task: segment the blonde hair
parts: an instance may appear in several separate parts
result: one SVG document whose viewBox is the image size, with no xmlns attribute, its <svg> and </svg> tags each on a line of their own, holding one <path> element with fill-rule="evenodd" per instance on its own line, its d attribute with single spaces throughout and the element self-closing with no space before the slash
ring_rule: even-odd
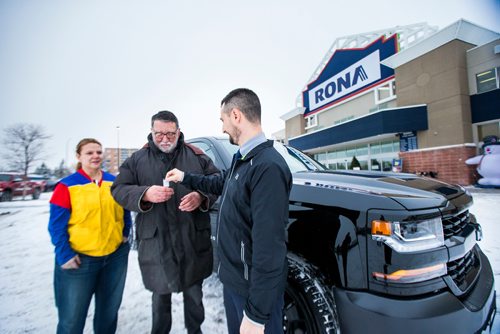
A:
<svg viewBox="0 0 500 334">
<path fill-rule="evenodd" d="M 81 153 L 82 147 L 88 144 L 93 143 L 100 145 L 102 148 L 102 144 L 97 140 L 93 138 L 82 138 L 78 143 L 76 147 L 76 154 L 80 155 Z M 82 166 L 81 162 L 78 162 L 76 168 L 76 170 L 78 170 L 82 168 Z"/>
</svg>

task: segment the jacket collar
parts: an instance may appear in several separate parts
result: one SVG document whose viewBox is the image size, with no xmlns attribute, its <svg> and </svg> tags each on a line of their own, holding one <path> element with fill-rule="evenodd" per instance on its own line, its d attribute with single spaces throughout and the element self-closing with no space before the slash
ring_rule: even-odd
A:
<svg viewBox="0 0 500 334">
<path fill-rule="evenodd" d="M 242 160 L 248 160 L 252 158 L 264 149 L 271 147 L 273 147 L 274 140 L 266 140 L 266 141 L 258 145 L 252 149 L 251 150 L 248 154 L 246 154 Z"/>
<path fill-rule="evenodd" d="M 261 132 L 251 138 L 239 148 L 240 154 L 244 157 L 253 149 L 259 145 L 267 141 L 266 140 L 265 133 Z"/>
</svg>

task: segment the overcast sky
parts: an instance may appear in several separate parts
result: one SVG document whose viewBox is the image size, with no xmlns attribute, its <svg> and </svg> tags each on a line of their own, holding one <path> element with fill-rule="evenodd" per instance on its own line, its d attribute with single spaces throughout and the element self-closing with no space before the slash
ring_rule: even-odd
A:
<svg viewBox="0 0 500 334">
<path fill-rule="evenodd" d="M 81 1 L 29 0 L 0 0 L 0 129 L 25 122 L 42 125 L 52 137 L 46 144 L 47 165 L 52 168 L 67 158 L 74 163 L 74 146 L 82 137 L 96 137 L 107 147 L 124 147 L 132 148 L 142 146 L 150 129 L 150 117 L 159 110 L 171 110 L 178 116 L 181 129 L 187 137 L 220 134 L 219 105 L 222 98 L 233 88 L 248 87 L 260 96 L 263 109 L 263 126 L 267 136 L 285 127 L 279 117 L 295 107 L 295 100 L 336 38 L 349 35 L 423 22 L 443 28 L 462 18 L 495 31 L 500 31 L 500 0 L 338 1 L 334 0 L 282 1 L 263 0 L 243 1 L 158 1 L 90 0 Z M 5 161 L 0 158 L 0 168 L 6 166 Z"/>
</svg>

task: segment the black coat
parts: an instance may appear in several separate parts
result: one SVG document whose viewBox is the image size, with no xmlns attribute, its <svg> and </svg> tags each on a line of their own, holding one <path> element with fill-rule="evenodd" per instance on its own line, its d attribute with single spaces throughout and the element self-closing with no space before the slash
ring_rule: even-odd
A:
<svg viewBox="0 0 500 334">
<path fill-rule="evenodd" d="M 292 177 L 288 166 L 283 158 L 273 147 L 273 141 L 267 141 L 252 149 L 244 158 L 233 161 L 230 169 L 217 176 L 204 177 L 193 173 L 186 173 L 182 183 L 197 189 L 216 194 L 222 194 L 217 235 L 220 264 L 218 271 L 221 282 L 246 298 L 245 313 L 250 319 L 264 324 L 269 318 L 273 305 L 282 295 L 285 287 L 287 271 L 285 228 L 288 220 L 289 196 L 292 185 Z"/>
<path fill-rule="evenodd" d="M 219 172 L 209 157 L 196 147 L 184 143 L 182 132 L 174 153 L 165 154 L 155 146 L 151 134 L 147 137 L 149 143 L 126 160 L 120 168 L 120 172 L 111 188 L 112 194 L 116 201 L 128 210 L 138 212 L 136 222 L 138 245 L 138 258 L 144 284 L 147 289 L 160 294 L 182 291 L 211 274 L 213 266 L 210 219 L 207 210 L 218 198 L 213 195 L 203 195 L 205 199 L 200 208 L 190 212 L 183 212 L 178 209 L 182 197 L 194 190 L 180 184 L 170 184 L 175 193 L 171 199 L 163 203 L 151 203 L 141 204 L 141 199 L 148 188 L 153 185 L 163 185 L 163 180 L 167 172 L 173 168 L 206 175 L 215 174 Z"/>
</svg>

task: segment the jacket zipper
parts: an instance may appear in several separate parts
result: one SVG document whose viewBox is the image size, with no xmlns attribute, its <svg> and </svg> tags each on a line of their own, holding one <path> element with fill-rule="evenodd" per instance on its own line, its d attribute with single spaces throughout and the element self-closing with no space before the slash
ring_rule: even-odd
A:
<svg viewBox="0 0 500 334">
<path fill-rule="evenodd" d="M 231 171 L 228 179 L 228 183 L 226 187 L 225 188 L 222 198 L 221 204 L 219 210 L 218 220 L 217 227 L 217 231 L 216 236 L 217 240 L 216 241 L 218 247 L 219 243 L 219 236 L 220 222 L 220 218 L 225 199 L 226 194 L 229 186 L 229 183 L 232 177 L 237 161 L 236 160 L 231 169 Z M 219 261 L 217 271 L 218 276 L 220 273 L 220 261 Z"/>
<path fill-rule="evenodd" d="M 245 257 L 245 245 L 243 241 L 241 241 L 241 260 L 244 266 L 244 276 L 245 280 L 248 280 L 248 265 L 246 264 Z"/>
</svg>

